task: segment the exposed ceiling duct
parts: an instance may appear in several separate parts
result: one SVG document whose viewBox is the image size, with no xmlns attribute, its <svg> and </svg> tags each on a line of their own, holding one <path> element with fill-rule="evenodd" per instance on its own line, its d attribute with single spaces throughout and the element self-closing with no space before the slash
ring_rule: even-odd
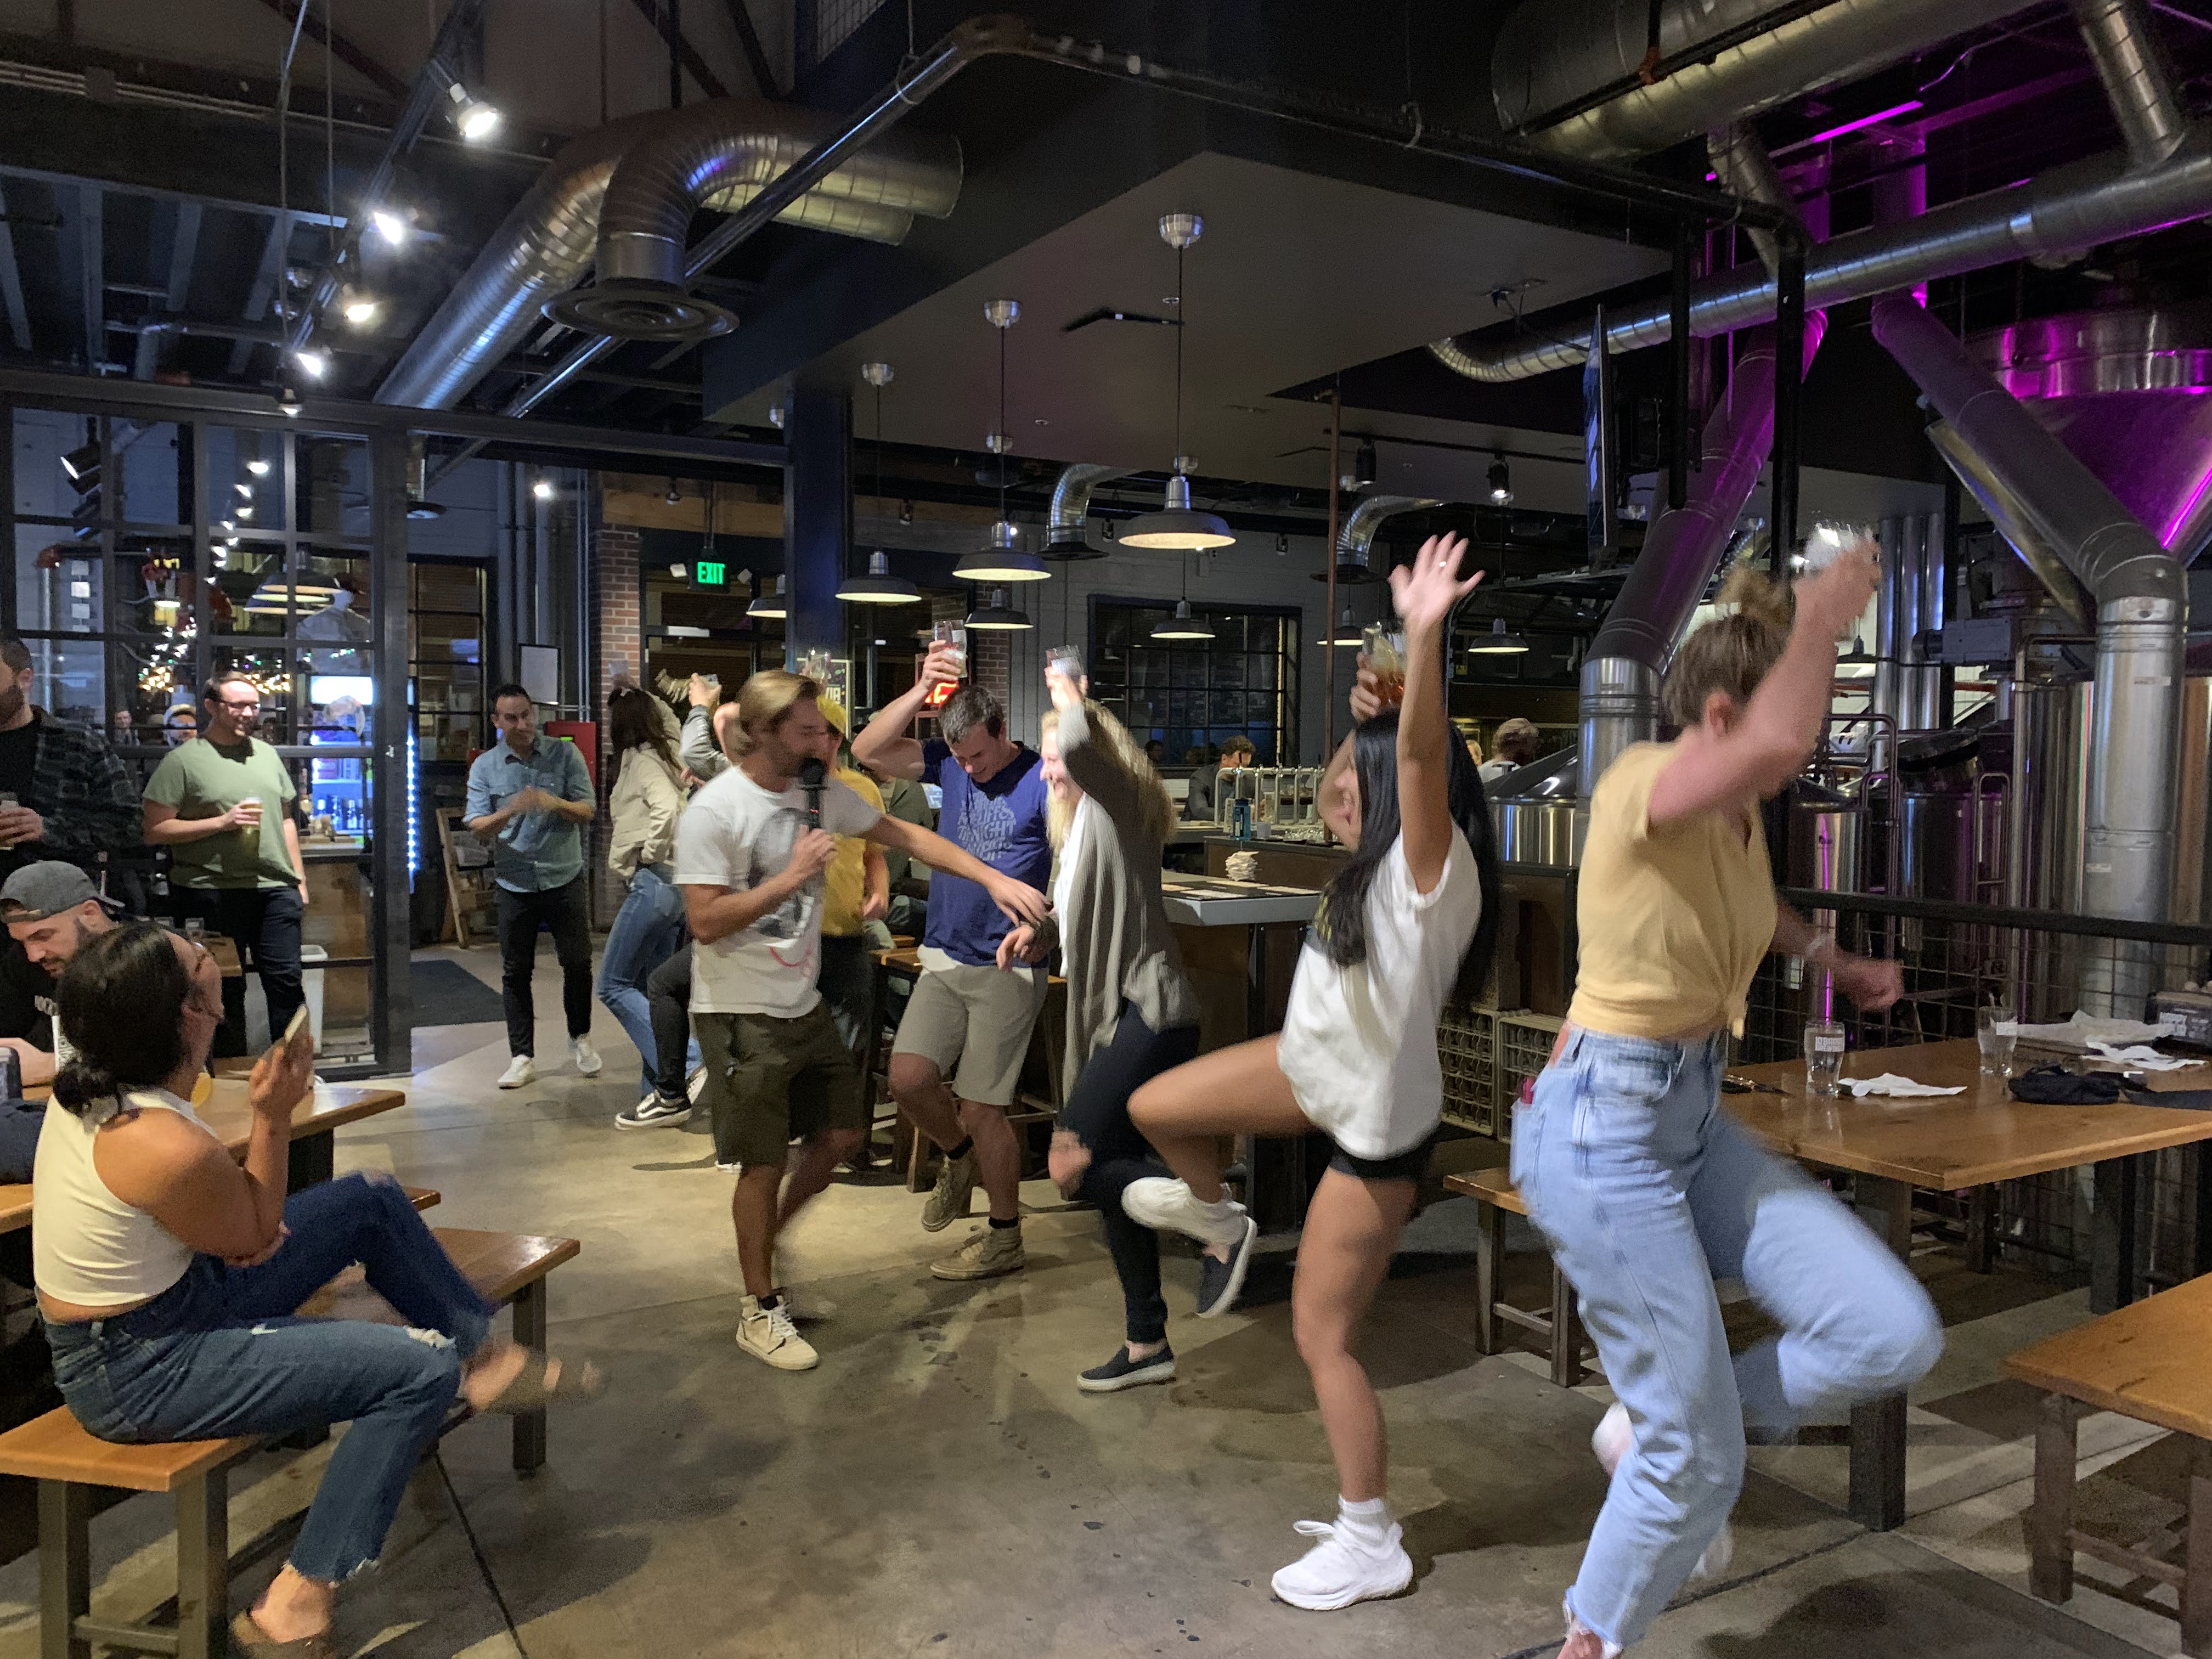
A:
<svg viewBox="0 0 2212 1659">
<path fill-rule="evenodd" d="M 2081 898 L 2089 914 L 2159 922 L 2169 918 L 2174 870 L 2180 702 L 2187 598 L 2183 567 L 2084 463 L 1972 357 L 1958 340 L 1907 295 L 1890 295 L 1873 307 L 1873 333 L 1919 386 L 1964 444 L 2017 501 L 2032 530 L 2061 557 L 2097 604 L 2097 641 Z M 2138 1014 L 2152 981 L 2149 964 L 2123 948 L 2109 963 L 2100 960 L 2091 1012 Z"/>
<path fill-rule="evenodd" d="M 685 225 L 696 207 L 734 212 L 811 149 L 845 131 L 841 118 L 787 106 L 720 100 L 712 103 L 624 118 L 572 141 L 506 219 L 377 390 L 378 403 L 449 409 L 539 325 L 544 306 L 577 286 L 599 255 L 603 208 L 624 162 L 635 153 L 644 158 L 626 185 L 624 227 L 647 242 L 660 220 L 648 210 L 655 203 Z M 948 213 L 960 185 L 959 151 L 951 142 L 900 136 L 884 137 L 825 176 L 776 216 L 784 222 L 891 242 L 902 238 L 915 212 Z M 704 193 L 695 195 L 666 170 L 671 155 L 702 156 L 712 173 Z M 640 246 L 640 265 L 659 270 Z"/>
<path fill-rule="evenodd" d="M 2198 123 L 2185 144 L 2163 162 L 2141 168 L 2126 151 L 2108 152 L 2059 167 L 2025 184 L 1944 204 L 1914 217 L 1834 238 L 1813 248 L 1807 259 L 1805 295 L 1808 309 L 1834 306 L 2029 257 L 2071 253 L 2212 214 L 2212 136 Z M 1434 342 L 1429 350 L 1446 366 L 1471 379 L 1501 384 L 1583 363 L 1588 356 L 1588 330 L 1548 328 L 1541 334 L 1516 327 Z M 1698 284 L 1691 295 L 1691 332 L 1700 338 L 1736 331 L 1773 319 L 1777 284 L 1762 266 L 1751 264 Z M 1671 334 L 1669 301 L 1666 295 L 1607 313 L 1606 337 L 1616 353 L 1663 343 Z"/>
<path fill-rule="evenodd" d="M 1748 121 L 1738 120 L 1715 129 L 1707 135 L 1708 155 L 1718 180 L 1731 193 L 1765 204 L 1789 214 L 1793 220 L 1797 218 L 1797 203 L 1779 178 L 1766 149 Z M 1774 232 L 1753 227 L 1748 234 L 1762 263 L 1771 275 L 1778 270 L 1779 250 Z"/>
<path fill-rule="evenodd" d="M 1443 506 L 1442 499 L 1391 495 L 1365 495 L 1340 527 L 1336 545 L 1335 579 L 1339 585 L 1364 583 L 1382 580 L 1382 573 L 1374 569 L 1370 557 L 1371 544 L 1382 524 L 1391 517 Z M 1318 579 L 1327 580 L 1325 570 Z"/>
<path fill-rule="evenodd" d="M 1502 125 L 1540 149 L 1589 161 L 1622 160 L 1650 154 L 1823 88 L 1850 82 L 2022 9 L 2022 0 L 1834 0 L 1817 6 L 1765 0 L 1529 0 L 1508 18 L 1494 47 L 1492 67 L 1493 100 Z"/>
<path fill-rule="evenodd" d="M 2071 0 L 2075 18 L 2130 154 L 2143 166 L 2163 161 L 2186 140 L 2189 123 L 2175 82 L 2142 0 Z"/>
<path fill-rule="evenodd" d="M 1079 462 L 1065 467 L 1054 483 L 1048 518 L 1047 545 L 1042 556 L 1049 560 L 1071 561 L 1105 556 L 1103 550 L 1092 547 L 1088 538 L 1087 519 L 1091 494 L 1098 484 L 1129 475 L 1133 469 Z"/>
<path fill-rule="evenodd" d="M 2035 529 L 2025 507 L 1946 422 L 1938 422 L 1926 428 L 1930 442 L 1991 520 L 1992 525 L 2044 586 L 2048 594 L 2075 625 L 2087 631 L 2094 609 L 2062 558 Z"/>
</svg>

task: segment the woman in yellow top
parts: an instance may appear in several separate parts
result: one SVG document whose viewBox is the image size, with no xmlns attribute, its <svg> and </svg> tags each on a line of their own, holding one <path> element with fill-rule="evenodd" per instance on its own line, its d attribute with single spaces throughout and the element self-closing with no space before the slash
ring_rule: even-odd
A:
<svg viewBox="0 0 2212 1659">
<path fill-rule="evenodd" d="M 1795 587 L 1795 628 L 1790 592 L 1746 568 L 1732 576 L 1721 598 L 1741 607 L 1692 632 L 1677 650 L 1663 684 L 1664 711 L 1680 737 L 1625 750 L 1596 783 L 1581 878 L 1579 978 L 1559 1048 L 1514 1127 L 1511 1171 L 1535 1222 L 1572 1282 L 1618 1401 L 1595 1437 L 1612 1485 L 1566 1605 L 1570 1634 L 1561 1659 L 1608 1659 L 1638 1639 L 1685 1581 L 1727 1565 L 1727 1522 L 1742 1480 L 1747 1431 L 1763 1442 L 1784 1437 L 1808 1414 L 1903 1389 L 1932 1366 L 1942 1344 L 1936 1311 L 1908 1269 L 1829 1193 L 1761 1147 L 1719 1107 L 1720 1077 L 1754 969 L 1771 948 L 1823 968 L 1862 1008 L 1887 1007 L 1902 988 L 1895 964 L 1846 955 L 1775 897 L 1758 806 L 1784 787 L 1808 758 L 1829 705 L 1837 638 L 1863 611 L 1875 586 L 1874 547 L 1863 540 Z M 1731 1362 L 1713 1280 L 1739 1278 L 1782 1331 Z"/>
</svg>

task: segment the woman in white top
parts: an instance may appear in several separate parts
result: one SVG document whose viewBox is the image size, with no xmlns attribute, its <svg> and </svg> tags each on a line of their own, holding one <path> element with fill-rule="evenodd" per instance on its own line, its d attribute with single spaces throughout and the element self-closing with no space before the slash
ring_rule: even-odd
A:
<svg viewBox="0 0 2212 1659">
<path fill-rule="evenodd" d="M 1439 1012 L 1455 991 L 1475 991 L 1486 977 L 1496 928 L 1498 879 L 1482 788 L 1472 757 L 1446 720 L 1443 665 L 1451 611 L 1480 578 L 1458 579 L 1464 540 L 1448 536 L 1425 543 L 1412 568 L 1391 570 L 1393 596 L 1407 634 L 1403 708 L 1379 711 L 1364 687 L 1353 703 L 1361 722 L 1332 763 L 1319 794 L 1325 823 L 1352 851 L 1329 883 L 1297 968 L 1282 1033 L 1210 1054 L 1143 1087 L 1133 1101 L 1133 1118 L 1180 1178 L 1135 1182 L 1123 1200 L 1133 1218 L 1231 1249 L 1230 1302 L 1249 1254 L 1254 1224 L 1222 1191 L 1216 1136 L 1327 1133 L 1338 1147 L 1307 1212 L 1292 1293 L 1296 1340 L 1310 1370 L 1339 1477 L 1337 1522 L 1297 1523 L 1318 1543 L 1272 1580 L 1276 1595 L 1297 1607 L 1327 1610 L 1403 1590 L 1413 1570 L 1387 1506 L 1384 1431 L 1378 1401 L 1352 1349 L 1358 1326 L 1388 1270 L 1440 1115 L 1443 1085 L 1434 1036 Z"/>
<path fill-rule="evenodd" d="M 644 1062 L 639 1104 L 617 1119 L 618 1128 L 681 1124 L 691 1113 L 682 1076 L 659 1078 L 647 981 L 686 940 L 683 900 L 672 884 L 677 825 L 686 803 L 679 765 L 662 716 L 665 705 L 649 691 L 627 686 L 611 693 L 607 706 L 610 746 L 619 767 L 610 797 L 609 867 L 628 890 L 608 933 L 596 989 L 599 999 L 621 1024 Z"/>
<path fill-rule="evenodd" d="M 60 1022 L 76 1053 L 58 1075 L 34 1170 L 34 1277 L 58 1389 L 81 1425 L 103 1440 L 153 1442 L 293 1432 L 348 1420 L 286 1565 L 231 1635 L 247 1659 L 319 1659 L 326 1653 L 336 1585 L 375 1561 L 410 1473 L 459 1396 L 478 1409 L 526 1410 L 597 1386 L 589 1367 L 568 1368 L 488 1335 L 492 1311 L 442 1251 L 395 1182 L 356 1175 L 284 1195 L 292 1110 L 312 1086 L 312 1043 L 306 1032 L 261 1057 L 249 1080 L 252 1136 L 242 1169 L 188 1103 L 223 1012 L 217 970 L 202 948 L 147 923 L 100 934 L 78 951 L 59 983 Z M 317 1289 L 355 1263 L 410 1328 L 290 1316 Z"/>
</svg>

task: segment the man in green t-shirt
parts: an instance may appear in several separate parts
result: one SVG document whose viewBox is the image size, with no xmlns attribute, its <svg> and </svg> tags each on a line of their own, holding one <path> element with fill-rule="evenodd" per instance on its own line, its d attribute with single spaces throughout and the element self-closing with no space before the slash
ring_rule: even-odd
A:
<svg viewBox="0 0 2212 1659">
<path fill-rule="evenodd" d="M 143 805 L 145 840 L 172 849 L 171 885 L 182 915 L 201 916 L 251 957 L 266 1000 L 271 1039 L 278 1038 L 304 1000 L 301 965 L 301 919 L 307 892 L 292 803 L 298 790 L 276 750 L 250 734 L 259 716 L 259 692 L 247 678 L 220 674 L 204 689 L 201 733 L 164 756 L 146 786 Z M 244 984 L 241 978 L 224 980 L 228 1053 L 244 1054 Z"/>
</svg>

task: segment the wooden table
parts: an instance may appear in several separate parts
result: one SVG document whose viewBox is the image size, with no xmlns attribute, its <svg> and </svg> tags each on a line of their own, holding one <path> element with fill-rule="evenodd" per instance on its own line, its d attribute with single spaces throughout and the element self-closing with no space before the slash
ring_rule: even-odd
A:
<svg viewBox="0 0 2212 1659">
<path fill-rule="evenodd" d="M 2212 1139 L 2212 1112 L 2118 1103 L 2103 1105 L 2035 1105 L 2012 1099 L 2002 1080 L 1981 1076 L 1978 1045 L 1970 1039 L 1851 1052 L 1844 1062 L 1845 1077 L 1874 1077 L 1887 1072 L 1938 1086 L 1964 1085 L 1962 1095 L 1913 1098 L 1809 1098 L 1802 1060 L 1735 1067 L 1730 1073 L 1782 1091 L 1723 1095 L 1728 1109 L 1774 1150 L 1814 1166 L 1851 1173 L 1859 1212 L 1900 1256 L 1909 1249 L 1912 1190 L 1959 1191 L 2088 1164 L 2095 1170 L 2092 1252 L 2092 1306 L 2105 1312 L 2133 1300 L 2136 1200 L 2142 1154 Z M 1851 1429 L 1850 1512 L 1870 1529 L 1887 1529 L 1903 1522 L 1905 1511 L 1905 1401 L 1899 1395 L 1855 1407 Z M 1969 1254 L 1985 1260 L 1990 1247 L 1986 1222 L 1970 1229 Z"/>
<path fill-rule="evenodd" d="M 330 1178 L 334 1170 L 334 1130 L 345 1125 L 404 1105 L 404 1092 L 393 1089 L 318 1086 L 294 1111 L 287 1187 L 291 1192 Z M 226 1141 L 234 1155 L 243 1157 L 250 1137 L 251 1118 L 245 1081 L 234 1079 L 210 1079 L 196 1095 L 196 1108 L 208 1126 Z M 29 1226 L 32 1221 L 32 1186 L 27 1184 L 0 1184 L 0 1233 Z"/>
</svg>

